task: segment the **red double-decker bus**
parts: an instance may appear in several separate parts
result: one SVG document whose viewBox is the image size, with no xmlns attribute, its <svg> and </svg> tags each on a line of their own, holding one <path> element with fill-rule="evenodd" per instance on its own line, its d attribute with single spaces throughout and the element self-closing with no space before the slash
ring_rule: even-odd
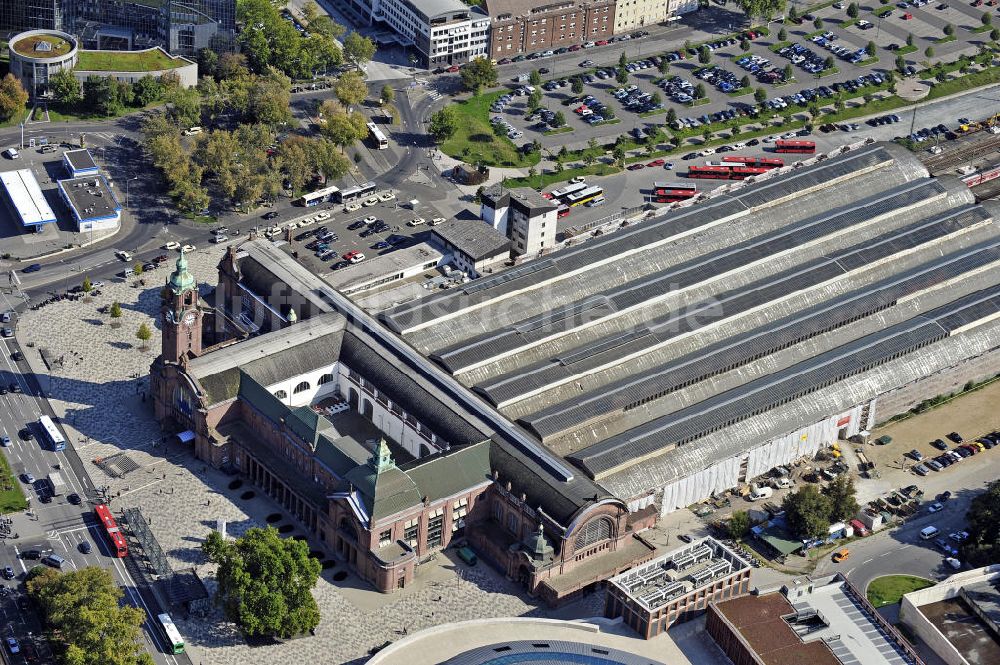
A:
<svg viewBox="0 0 1000 665">
<path fill-rule="evenodd" d="M 816 145 L 814 141 L 791 140 L 777 140 L 775 143 L 775 152 L 782 153 L 791 153 L 814 154 L 816 149 Z"/>
<path fill-rule="evenodd" d="M 780 168 L 785 165 L 784 160 L 780 158 L 772 158 L 749 156 L 724 156 L 722 159 L 723 162 L 742 164 L 746 166 L 761 167 L 770 169 L 775 168 Z"/>
<path fill-rule="evenodd" d="M 742 180 L 749 177 L 762 174 L 768 172 L 770 169 L 762 167 L 747 167 L 734 165 L 726 167 L 707 166 L 703 167 L 690 166 L 687 174 L 687 178 L 706 179 L 737 180 Z"/>
<path fill-rule="evenodd" d="M 95 515 L 100 523 L 107 536 L 113 555 L 120 558 L 127 556 L 127 542 L 116 523 L 110 509 L 105 504 L 100 504 L 95 507 Z"/>
</svg>

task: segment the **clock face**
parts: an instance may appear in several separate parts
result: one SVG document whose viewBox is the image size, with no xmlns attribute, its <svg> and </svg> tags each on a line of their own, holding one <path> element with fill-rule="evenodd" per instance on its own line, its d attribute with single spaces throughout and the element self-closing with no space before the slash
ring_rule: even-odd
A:
<svg viewBox="0 0 1000 665">
<path fill-rule="evenodd" d="M 185 316 L 183 320 L 184 324 L 189 326 L 195 322 L 195 316 L 193 312 L 188 312 Z"/>
</svg>

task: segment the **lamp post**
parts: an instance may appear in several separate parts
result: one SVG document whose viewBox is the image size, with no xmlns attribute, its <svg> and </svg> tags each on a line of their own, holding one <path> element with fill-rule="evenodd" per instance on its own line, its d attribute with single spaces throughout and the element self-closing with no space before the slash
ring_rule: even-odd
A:
<svg viewBox="0 0 1000 665">
<path fill-rule="evenodd" d="M 916 80 L 908 79 L 899 83 L 896 88 L 896 95 L 905 100 L 912 103 L 912 110 L 911 123 L 909 135 L 912 135 L 915 127 L 915 118 L 918 101 L 926 97 L 929 93 L 930 87 Z"/>
<path fill-rule="evenodd" d="M 130 181 L 137 180 L 140 176 L 134 176 L 136 177 L 126 178 L 126 192 L 125 207 L 128 208 L 129 206 L 129 185 Z"/>
</svg>

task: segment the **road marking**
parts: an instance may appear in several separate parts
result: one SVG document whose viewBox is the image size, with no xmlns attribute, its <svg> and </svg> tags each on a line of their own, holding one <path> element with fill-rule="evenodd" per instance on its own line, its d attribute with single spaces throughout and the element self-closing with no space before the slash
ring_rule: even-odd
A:
<svg viewBox="0 0 1000 665">
<path fill-rule="evenodd" d="M 880 559 L 882 557 L 888 556 L 895 553 L 893 552 L 895 551 L 890 551 L 879 555 Z"/>
<path fill-rule="evenodd" d="M 868 564 L 869 563 L 874 560 L 872 559 L 874 558 L 870 558 L 866 560 L 865 560 L 862 565 Z"/>
</svg>

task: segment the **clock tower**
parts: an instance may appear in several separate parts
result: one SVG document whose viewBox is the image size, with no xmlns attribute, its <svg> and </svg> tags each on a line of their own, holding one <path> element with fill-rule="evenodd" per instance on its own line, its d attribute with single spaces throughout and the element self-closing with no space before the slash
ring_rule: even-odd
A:
<svg viewBox="0 0 1000 665">
<path fill-rule="evenodd" d="M 199 356 L 202 350 L 202 321 L 203 313 L 199 305 L 199 294 L 196 281 L 189 271 L 185 255 L 182 250 L 176 262 L 174 272 L 169 276 L 164 290 L 165 300 L 161 311 L 162 325 L 162 361 L 170 363 L 180 362 L 182 358 Z"/>
</svg>

